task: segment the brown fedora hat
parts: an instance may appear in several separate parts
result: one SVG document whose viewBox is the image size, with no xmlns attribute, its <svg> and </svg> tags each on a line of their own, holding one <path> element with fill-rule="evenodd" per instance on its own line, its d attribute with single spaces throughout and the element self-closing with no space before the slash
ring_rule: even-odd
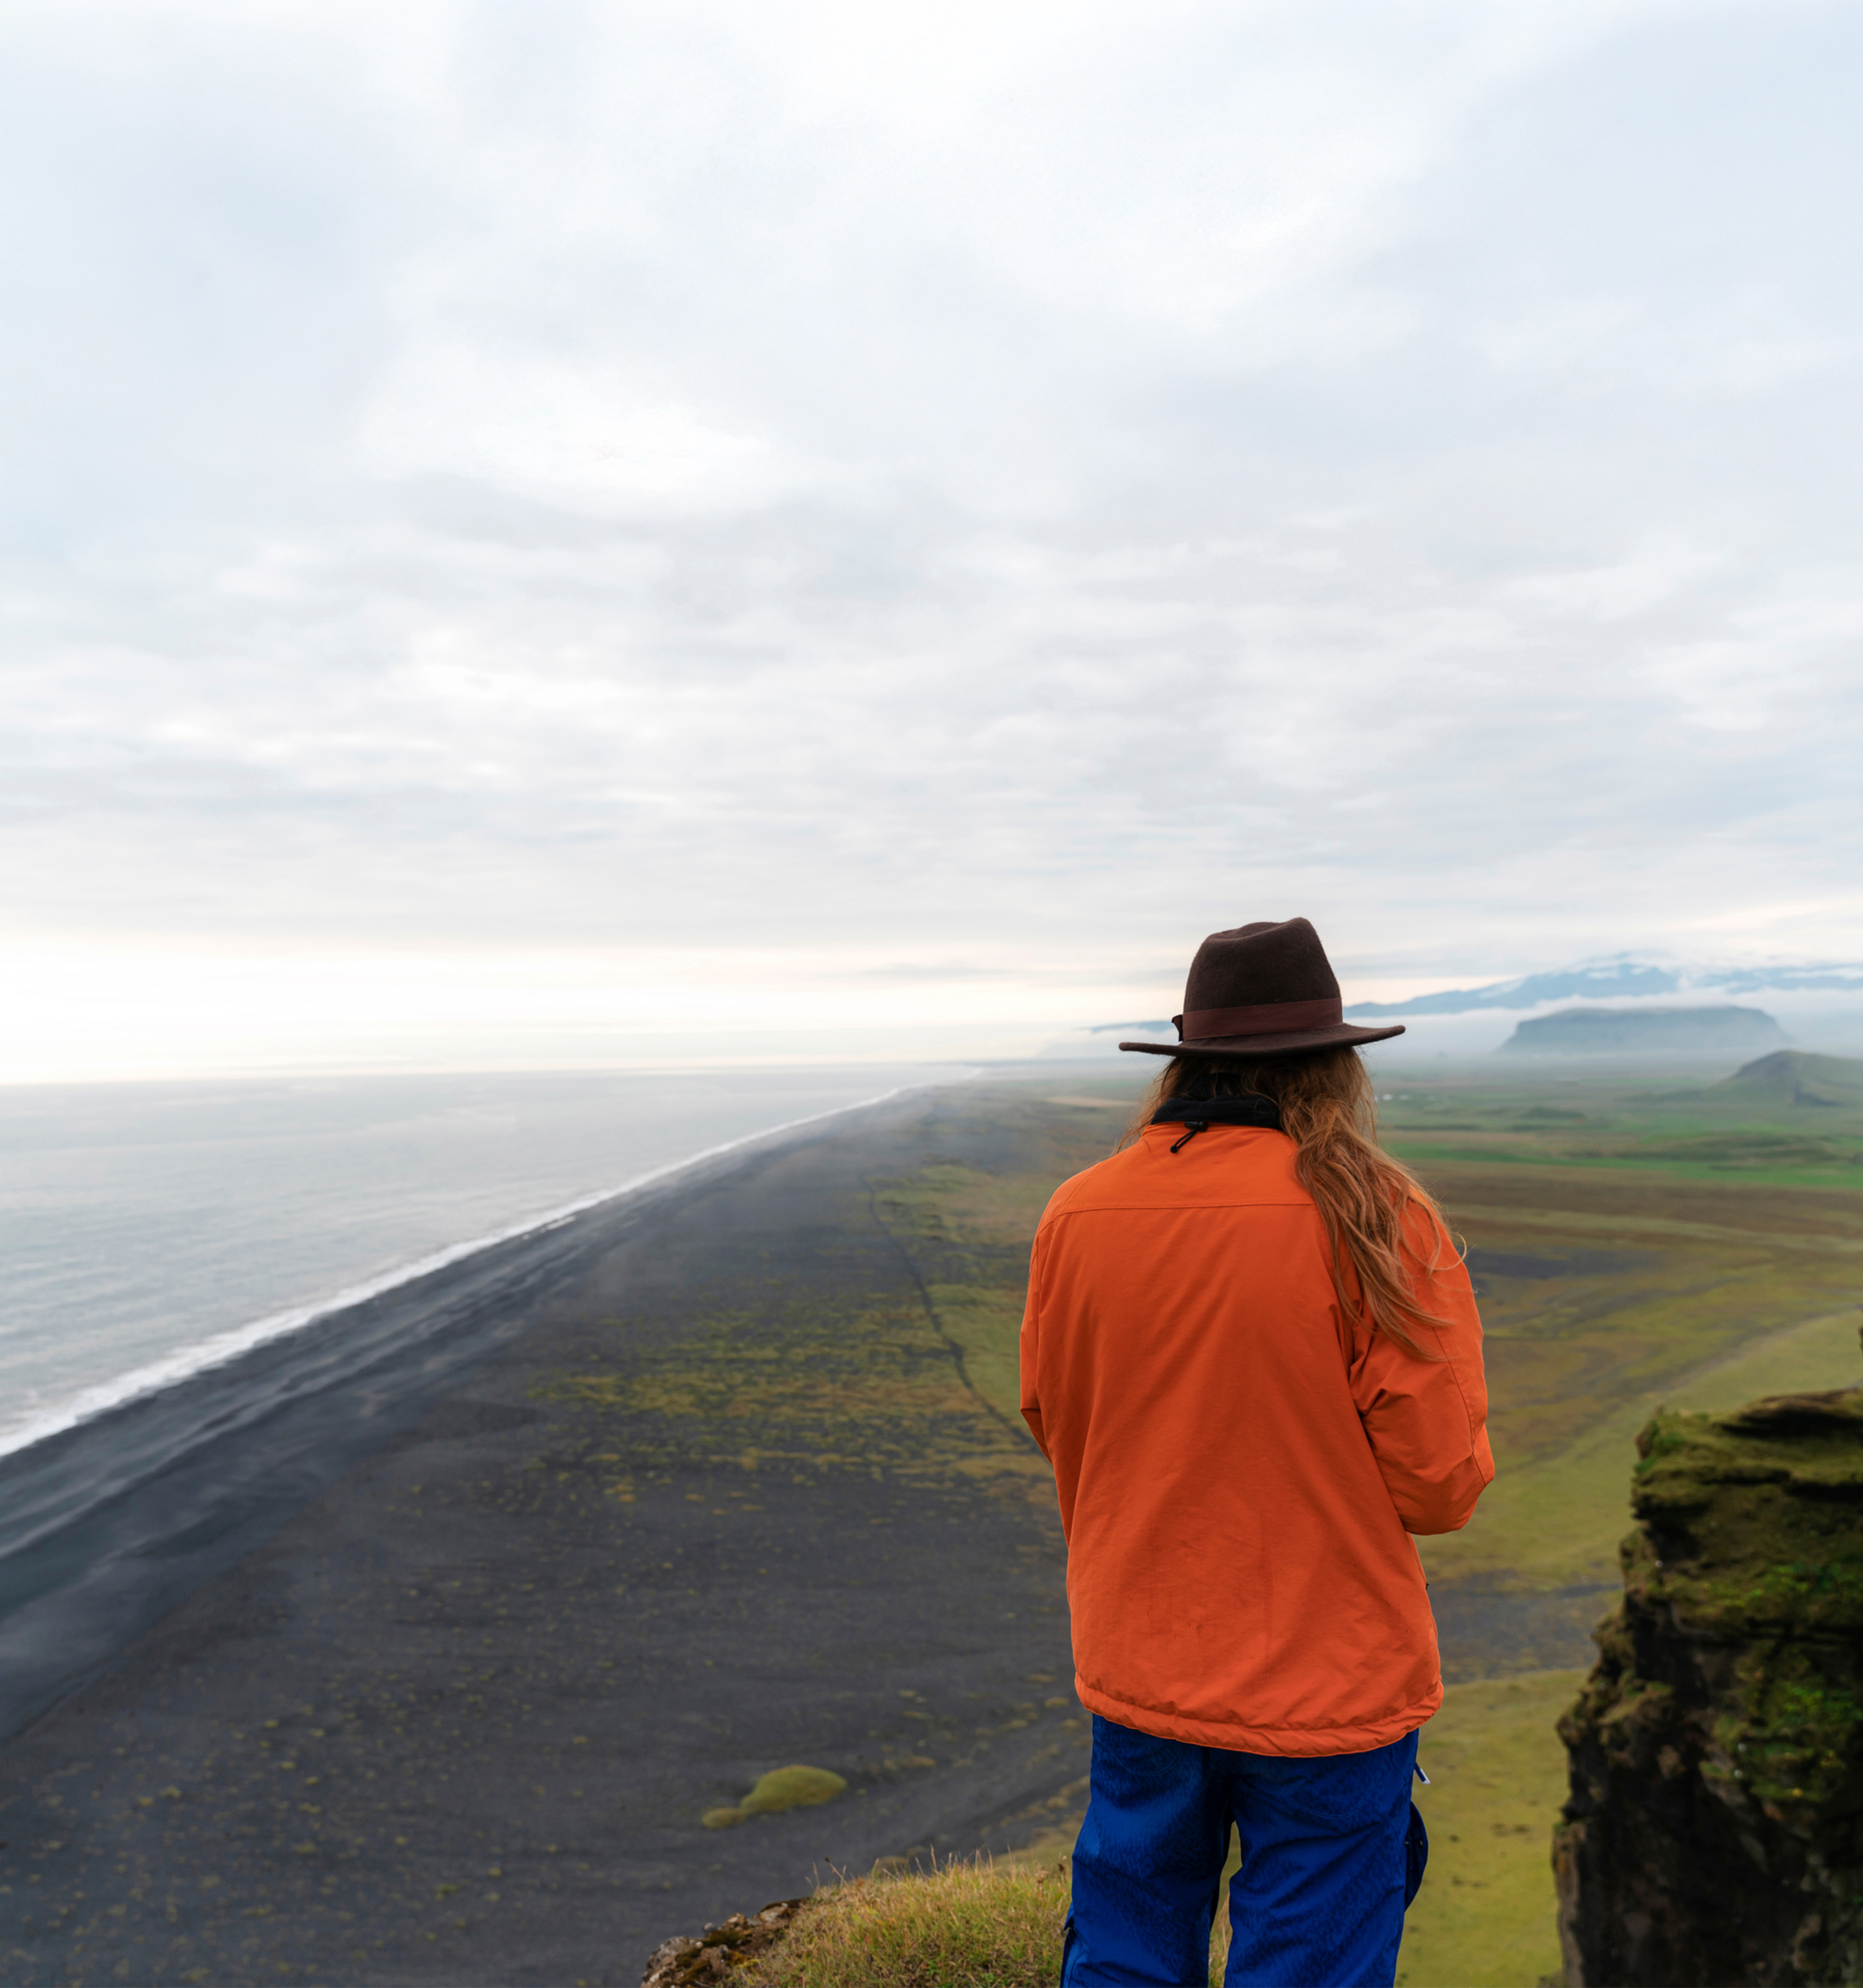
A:
<svg viewBox="0 0 1863 1988">
<path fill-rule="evenodd" d="M 1121 1042 L 1119 1050 L 1161 1055 L 1262 1056 L 1383 1040 L 1404 1033 L 1402 1025 L 1367 1029 L 1344 1023 L 1340 987 L 1317 934 L 1306 918 L 1258 922 L 1208 935 L 1197 951 L 1187 979 L 1184 1013 L 1173 1018 L 1180 1040 L 1176 1043 Z"/>
</svg>

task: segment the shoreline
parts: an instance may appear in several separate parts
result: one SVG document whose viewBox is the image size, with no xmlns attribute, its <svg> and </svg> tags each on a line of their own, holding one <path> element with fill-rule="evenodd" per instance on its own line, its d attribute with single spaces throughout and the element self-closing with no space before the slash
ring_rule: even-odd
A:
<svg viewBox="0 0 1863 1988">
<path fill-rule="evenodd" d="M 487 1250 L 526 1239 L 642 1193 L 683 1173 L 838 1116 L 862 1111 L 937 1085 L 899 1085 L 873 1096 L 787 1121 L 714 1144 L 481 1235 L 442 1246 L 318 1298 L 292 1304 L 223 1330 L 110 1380 L 95 1384 L 34 1421 L 0 1434 L 0 1466 L 13 1456 L 232 1361 L 271 1342 L 361 1307 Z"/>
<path fill-rule="evenodd" d="M 1060 1537 L 1045 1470 L 970 1385 L 868 1190 L 942 1152 L 994 1154 L 1017 1134 L 1002 1117 L 936 1090 L 841 1114 L 445 1270 L 119 1412 L 0 1463 L 40 1469 L 45 1607 L 15 1611 L 0 1638 L 8 1663 L 73 1651 L 72 1625 L 107 1641 L 0 1750 L 0 1949 L 10 1980 L 249 1979 L 280 1968 L 356 1982 L 629 1982 L 666 1932 L 888 1857 L 1009 1848 L 1052 1824 L 1085 1769 L 1086 1729 L 1072 1698 Z M 792 1760 L 842 1773 L 850 1792 L 828 1806 L 706 1831 L 699 1818 Z M 59 1518 L 55 1462 L 74 1480 L 133 1423 L 141 1433 L 110 1510 Z M 184 1469 L 163 1462 L 176 1402 L 190 1412 Z M 144 1632 L 122 1648 L 125 1593 L 141 1595 Z"/>
<path fill-rule="evenodd" d="M 188 1367 L 0 1454 L 0 1743 L 69 1693 L 215 1573 L 260 1543 L 302 1506 L 402 1430 L 431 1396 L 521 1329 L 503 1322 L 512 1309 L 533 1311 L 601 1241 L 605 1226 L 649 1211 L 660 1195 L 728 1175 L 734 1166 L 828 1121 L 878 1109 L 916 1092 L 900 1087 L 723 1142 L 489 1236 L 449 1247 L 313 1305 L 274 1315 L 190 1350 Z"/>
</svg>

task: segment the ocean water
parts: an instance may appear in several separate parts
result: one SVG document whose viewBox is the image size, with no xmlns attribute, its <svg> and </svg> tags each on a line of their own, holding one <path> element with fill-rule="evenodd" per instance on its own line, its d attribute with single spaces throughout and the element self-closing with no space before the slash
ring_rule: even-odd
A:
<svg viewBox="0 0 1863 1988">
<path fill-rule="evenodd" d="M 8 1452 L 501 1238 L 530 1229 L 723 1148 L 900 1090 L 961 1077 L 960 1069 L 919 1066 L 651 1073 L 550 1072 L 0 1088 L 0 1453 Z"/>
</svg>

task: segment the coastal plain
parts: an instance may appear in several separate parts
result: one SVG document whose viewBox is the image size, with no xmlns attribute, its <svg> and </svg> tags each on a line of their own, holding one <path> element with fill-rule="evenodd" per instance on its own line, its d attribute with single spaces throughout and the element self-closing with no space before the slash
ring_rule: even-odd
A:
<svg viewBox="0 0 1863 1988">
<path fill-rule="evenodd" d="M 1045 1466 L 1025 1432 L 975 1388 L 925 1291 L 959 1280 L 947 1250 L 886 1218 L 884 1183 L 947 1165 L 1012 1175 L 1049 1167 L 1051 1151 L 1008 1114 L 947 1115 L 935 1092 L 749 1155 L 733 1169 L 564 1230 L 579 1271 L 415 1418 L 0 1750 L 0 1975 L 9 1981 L 633 1982 L 663 1934 L 890 1858 L 1010 1848 L 1079 1800 L 1087 1726 L 1071 1695 L 1060 1540 Z M 831 1770 L 849 1784 L 835 1802 L 706 1828 L 768 1772 L 798 1763 Z"/>
<path fill-rule="evenodd" d="M 577 1268 L 405 1425 L 0 1750 L 0 1969 L 10 1981 L 633 1982 L 660 1939 L 885 1861 L 1062 1849 L 1082 1803 L 1088 1731 L 1069 1689 L 1063 1554 L 1047 1472 L 1016 1418 L 1016 1349 L 1028 1240 L 1052 1187 L 1109 1148 L 1147 1072 L 1023 1069 L 895 1101 L 577 1229 Z M 1405 1988 L 1528 1988 L 1557 1969 L 1547 1848 L 1563 1775 L 1552 1723 L 1591 1656 L 1588 1628 L 1614 1597 L 1634 1430 L 1658 1403 L 1702 1407 L 1856 1379 L 1863 1278 L 1863 1114 L 1782 1089 L 1510 1070 L 1380 1078 L 1386 1138 L 1437 1192 L 1468 1256 L 1485 1318 L 1499 1479 L 1465 1533 L 1424 1543 L 1451 1696 L 1424 1739 L 1433 1865 L 1406 1933 Z M 849 1791 L 825 1804 L 706 1827 L 771 1770 L 799 1763 L 840 1775 Z"/>
</svg>

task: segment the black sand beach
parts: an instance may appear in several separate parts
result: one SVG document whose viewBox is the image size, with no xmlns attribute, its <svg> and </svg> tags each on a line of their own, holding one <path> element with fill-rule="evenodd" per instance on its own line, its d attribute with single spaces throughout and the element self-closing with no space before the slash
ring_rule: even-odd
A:
<svg viewBox="0 0 1863 1988">
<path fill-rule="evenodd" d="M 0 1656 L 18 1729 L 0 1750 L 0 1977 L 9 1983 L 634 1983 L 659 1940 L 888 1858 L 1017 1847 L 1079 1812 L 1089 1736 L 1071 1690 L 1062 1549 L 1048 1472 L 1014 1414 L 1014 1343 L 1029 1232 L 1052 1184 L 1106 1150 L 1119 1114 L 1104 1084 L 1056 1076 L 923 1093 L 798 1134 L 412 1284 L 0 1466 Z M 1601 1596 L 1590 1585 L 1538 1596 L 1470 1582 L 1437 1590 L 1445 1672 L 1452 1679 L 1584 1662 Z M 763 1772 L 794 1763 L 831 1769 L 849 1783 L 839 1800 L 712 1831 L 700 1817 L 740 1799 Z"/>
<path fill-rule="evenodd" d="M 984 1168 L 1016 1158 L 1013 1127 L 919 1097 L 569 1227 L 395 1303 L 450 1315 L 401 1369 L 384 1349 L 414 1318 L 348 1320 L 353 1351 L 375 1347 L 368 1403 L 305 1385 L 246 1420 L 223 1445 L 225 1478 L 144 1485 L 60 1548 L 155 1565 L 64 1601 L 77 1663 L 97 1661 L 113 1591 L 159 1621 L 0 1753 L 0 1968 L 8 1981 L 633 1982 L 660 1937 L 887 1858 L 1023 1841 L 1077 1800 L 1086 1734 L 1070 1693 L 1061 1545 L 1045 1475 L 1027 1439 L 974 1389 L 927 1303 L 920 1266 L 875 1215 L 869 1183 L 920 1166 L 934 1142 Z M 835 1804 L 707 1831 L 700 1814 L 740 1797 L 761 1772 L 796 1762 L 834 1769 L 851 1787 Z M 228 1369 L 158 1412 L 206 1425 L 240 1388 Z M 56 1591 L 29 1636 L 40 1696 Z M 318 1328 L 340 1365 L 345 1321 Z"/>
</svg>

